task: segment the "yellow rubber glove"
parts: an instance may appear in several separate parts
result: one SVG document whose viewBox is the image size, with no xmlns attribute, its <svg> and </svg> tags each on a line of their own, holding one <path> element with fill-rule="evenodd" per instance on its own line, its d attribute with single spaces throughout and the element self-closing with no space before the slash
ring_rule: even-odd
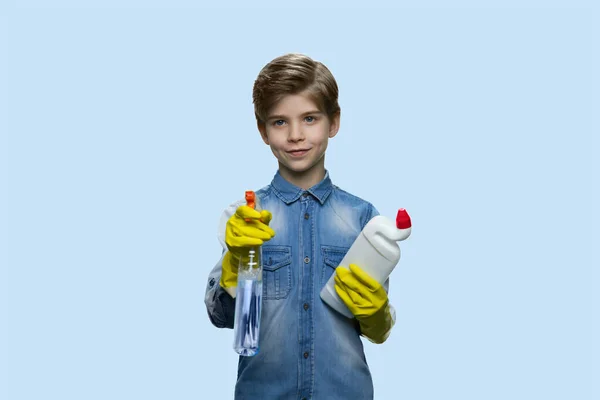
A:
<svg viewBox="0 0 600 400">
<path fill-rule="evenodd" d="M 393 323 L 389 307 L 388 297 L 384 287 L 355 264 L 349 264 L 349 270 L 343 267 L 336 268 L 335 283 L 335 290 L 340 298 L 354 315 L 360 325 L 361 330 L 361 334 L 374 343 L 380 344 L 386 340 L 391 330 Z"/>
<path fill-rule="evenodd" d="M 236 291 L 232 289 L 237 287 L 237 280 L 238 268 L 241 256 L 246 253 L 249 248 L 261 245 L 275 236 L 275 232 L 268 225 L 272 218 L 271 212 L 264 210 L 259 212 L 247 205 L 242 205 L 236 209 L 236 213 L 231 216 L 226 225 L 225 240 L 228 250 L 225 255 L 222 264 L 222 272 L 220 281 L 220 285 L 228 291 L 233 297 Z"/>
</svg>

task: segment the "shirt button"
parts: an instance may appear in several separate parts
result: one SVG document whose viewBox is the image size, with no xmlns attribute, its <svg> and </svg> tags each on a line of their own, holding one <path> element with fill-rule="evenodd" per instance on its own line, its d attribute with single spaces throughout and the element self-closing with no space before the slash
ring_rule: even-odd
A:
<svg viewBox="0 0 600 400">
<path fill-rule="evenodd" d="M 305 213 L 304 216 L 305 219 L 309 219 L 309 214 L 307 213 Z"/>
<path fill-rule="evenodd" d="M 307 197 L 309 194 L 310 193 L 307 192 L 303 193 L 303 197 Z"/>
<path fill-rule="evenodd" d="M 304 357 L 305 359 L 308 358 L 309 354 L 308 352 L 304 352 Z"/>
<path fill-rule="evenodd" d="M 309 306 L 308 302 L 307 304 L 306 302 L 303 307 L 304 307 L 304 310 L 308 310 Z"/>
<path fill-rule="evenodd" d="M 306 256 L 304 259 L 305 264 L 306 263 L 309 263 L 310 262 L 310 258 Z"/>
</svg>

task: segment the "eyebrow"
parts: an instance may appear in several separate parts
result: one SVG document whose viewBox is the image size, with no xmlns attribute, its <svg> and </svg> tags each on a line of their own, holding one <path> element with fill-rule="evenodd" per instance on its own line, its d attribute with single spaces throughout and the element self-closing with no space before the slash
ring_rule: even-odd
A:
<svg viewBox="0 0 600 400">
<path fill-rule="evenodd" d="M 322 112 L 318 110 L 312 110 L 301 114 L 300 116 L 303 117 L 308 115 L 321 114 L 322 114 Z M 267 118 L 268 121 L 275 119 L 285 119 L 288 117 L 284 115 L 272 115 Z"/>
</svg>

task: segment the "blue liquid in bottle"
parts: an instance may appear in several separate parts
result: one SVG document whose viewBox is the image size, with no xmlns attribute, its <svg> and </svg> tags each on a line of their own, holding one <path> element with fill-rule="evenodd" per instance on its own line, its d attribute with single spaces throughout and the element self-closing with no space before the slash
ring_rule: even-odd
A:
<svg viewBox="0 0 600 400">
<path fill-rule="evenodd" d="M 257 354 L 259 350 L 259 339 L 260 323 L 262 300 L 262 280 L 261 247 L 250 249 L 247 256 L 241 257 L 238 272 L 238 283 L 236 297 L 236 302 L 234 324 L 234 350 L 239 354 L 243 356 L 253 356 Z"/>
</svg>

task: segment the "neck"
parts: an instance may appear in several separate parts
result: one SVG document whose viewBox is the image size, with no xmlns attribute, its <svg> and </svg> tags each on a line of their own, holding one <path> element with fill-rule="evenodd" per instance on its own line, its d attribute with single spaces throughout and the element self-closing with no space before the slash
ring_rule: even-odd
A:
<svg viewBox="0 0 600 400">
<path fill-rule="evenodd" d="M 316 165 L 305 171 L 299 172 L 291 170 L 280 164 L 279 165 L 279 171 L 282 177 L 294 185 L 306 190 L 315 185 L 324 179 L 325 175 L 325 171 L 324 164 L 318 162 Z"/>
</svg>

